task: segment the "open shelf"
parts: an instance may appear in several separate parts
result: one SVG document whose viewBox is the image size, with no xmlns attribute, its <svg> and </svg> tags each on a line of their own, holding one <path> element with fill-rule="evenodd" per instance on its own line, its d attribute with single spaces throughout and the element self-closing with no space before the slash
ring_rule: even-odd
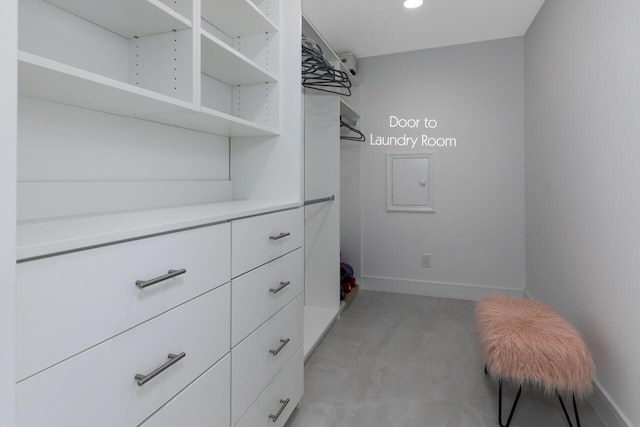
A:
<svg viewBox="0 0 640 427">
<path fill-rule="evenodd" d="M 131 117 L 141 117 L 151 114 L 170 112 L 193 108 L 192 104 L 164 95 L 126 83 L 25 52 L 19 50 L 18 54 L 19 64 L 19 94 L 25 96 L 93 110 Z"/>
<path fill-rule="evenodd" d="M 229 85 L 244 85 L 271 82 L 276 82 L 277 78 L 265 70 L 253 61 L 246 57 L 206 31 L 202 30 L 202 72 Z"/>
<path fill-rule="evenodd" d="M 346 99 L 348 99 L 348 97 L 342 97 L 341 95 L 340 102 L 340 115 L 348 117 L 354 119 L 358 119 L 360 116 L 358 112 L 350 105 Z"/>
<path fill-rule="evenodd" d="M 302 36 L 310 38 L 317 43 L 322 50 L 324 57 L 335 67 L 341 63 L 340 59 L 337 54 L 333 49 L 326 41 L 319 32 L 307 18 L 303 13 L 302 22 Z"/>
<path fill-rule="evenodd" d="M 149 120 L 194 130 L 223 136 L 236 137 L 271 136 L 275 136 L 280 134 L 279 130 L 256 123 L 225 113 L 206 107 L 202 107 L 200 111 L 182 111 L 163 114 L 156 114 L 145 117 Z"/>
<path fill-rule="evenodd" d="M 19 221 L 17 229 L 17 259 L 20 261 L 94 247 L 192 227 L 201 226 L 300 206 L 301 202 L 263 201 L 230 201 L 160 209 L 146 210 L 98 215 L 85 215 L 47 220 Z"/>
<path fill-rule="evenodd" d="M 136 117 L 160 123 L 226 136 L 262 136 L 279 135 L 279 130 L 204 107 L 199 111 L 195 111 L 192 104 L 126 83 L 24 52 L 19 52 L 19 93 L 23 96 L 129 117 Z"/>
<path fill-rule="evenodd" d="M 353 88 L 361 86 L 358 80 L 347 68 L 345 64 L 341 61 L 340 62 L 340 70 L 346 73 L 348 76 Z"/>
<path fill-rule="evenodd" d="M 277 25 L 268 17 L 254 4 L 248 0 L 202 0 L 201 8 L 202 18 L 209 22 L 227 35 L 234 37 L 259 34 L 263 33 L 276 32 L 278 29 Z"/>
<path fill-rule="evenodd" d="M 279 130 L 243 119 L 238 117 L 219 112 L 202 106 L 202 114 L 204 115 L 204 119 L 210 122 L 217 120 L 225 121 L 228 125 L 228 136 L 233 137 L 256 136 L 275 136 L 280 134 Z M 217 132 L 209 132 L 213 134 Z"/>
<path fill-rule="evenodd" d="M 66 11 L 129 39 L 135 36 L 143 36 L 163 33 L 191 28 L 192 24 L 190 20 L 179 14 L 166 5 L 157 0 L 45 0 L 48 2 Z"/>
</svg>

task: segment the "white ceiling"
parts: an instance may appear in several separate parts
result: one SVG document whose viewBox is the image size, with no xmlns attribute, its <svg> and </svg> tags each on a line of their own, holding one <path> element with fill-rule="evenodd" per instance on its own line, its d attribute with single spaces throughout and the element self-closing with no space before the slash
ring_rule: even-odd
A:
<svg viewBox="0 0 640 427">
<path fill-rule="evenodd" d="M 518 36 L 524 35 L 545 0 L 425 0 L 424 5 L 417 9 L 406 9 L 402 6 L 403 0 L 303 0 L 303 11 L 305 15 L 338 53 L 352 52 L 359 58 L 386 54 Z"/>
</svg>

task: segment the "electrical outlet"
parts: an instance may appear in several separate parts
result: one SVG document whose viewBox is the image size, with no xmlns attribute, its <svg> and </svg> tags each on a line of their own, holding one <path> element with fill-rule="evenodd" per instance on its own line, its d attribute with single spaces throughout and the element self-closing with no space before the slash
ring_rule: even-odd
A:
<svg viewBox="0 0 640 427">
<path fill-rule="evenodd" d="M 422 266 L 425 268 L 431 268 L 431 255 L 429 254 L 423 254 L 422 257 Z"/>
</svg>

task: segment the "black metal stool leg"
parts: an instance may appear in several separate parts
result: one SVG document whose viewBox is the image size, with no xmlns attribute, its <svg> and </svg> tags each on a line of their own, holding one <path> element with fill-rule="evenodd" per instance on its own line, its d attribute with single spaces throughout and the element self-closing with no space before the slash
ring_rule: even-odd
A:
<svg viewBox="0 0 640 427">
<path fill-rule="evenodd" d="M 573 424 L 571 420 L 569 415 L 562 398 L 560 394 L 558 392 L 557 394 L 558 398 L 562 407 L 564 414 L 568 422 L 570 427 L 573 427 Z M 577 427 L 581 427 L 575 398 L 575 394 L 572 395 L 572 400 L 575 418 Z"/>
<path fill-rule="evenodd" d="M 503 384 L 502 380 L 499 380 L 499 425 L 502 427 L 508 427 L 510 424 L 512 419 L 522 391 L 522 385 L 520 385 L 514 402 L 512 407 L 506 424 L 503 424 L 502 419 L 502 388 Z"/>
</svg>

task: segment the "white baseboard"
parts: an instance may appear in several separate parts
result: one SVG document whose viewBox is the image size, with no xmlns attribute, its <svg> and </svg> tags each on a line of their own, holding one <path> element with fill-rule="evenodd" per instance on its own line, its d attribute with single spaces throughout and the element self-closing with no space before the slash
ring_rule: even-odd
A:
<svg viewBox="0 0 640 427">
<path fill-rule="evenodd" d="M 598 416 L 605 426 L 610 427 L 634 427 L 632 423 L 623 414 L 608 394 L 602 387 L 598 381 L 594 379 L 594 387 L 593 394 L 588 398 L 589 402 Z M 524 297 L 531 300 L 535 300 L 526 289 L 524 292 Z"/>
<path fill-rule="evenodd" d="M 633 427 L 633 424 L 623 414 L 597 380 L 594 383 L 594 390 L 592 395 L 590 396 L 589 401 L 594 410 L 605 426 L 610 427 Z"/>
<path fill-rule="evenodd" d="M 424 281 L 409 279 L 404 279 L 362 275 L 362 289 L 367 290 L 415 295 L 466 300 L 476 301 L 487 295 L 496 293 L 516 297 L 523 297 L 524 291 L 520 289 L 507 288 L 486 286 L 482 285 Z"/>
</svg>

